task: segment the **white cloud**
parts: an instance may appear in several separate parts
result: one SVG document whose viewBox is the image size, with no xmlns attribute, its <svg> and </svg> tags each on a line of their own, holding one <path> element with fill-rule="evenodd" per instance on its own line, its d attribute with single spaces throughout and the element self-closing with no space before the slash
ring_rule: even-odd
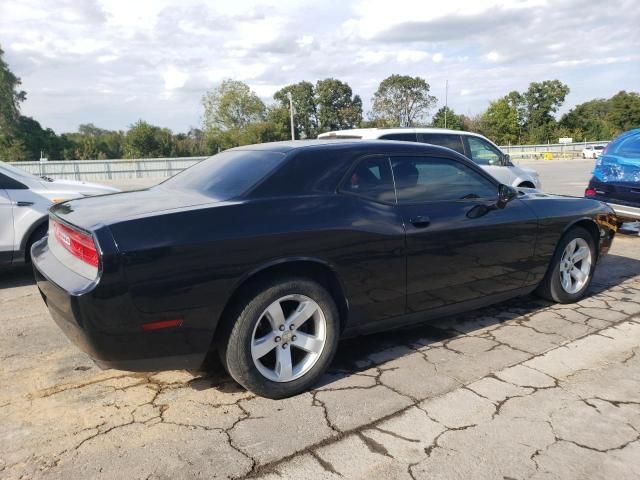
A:
<svg viewBox="0 0 640 480">
<path fill-rule="evenodd" d="M 164 85 L 165 91 L 170 91 L 182 88 L 185 84 L 189 77 L 188 74 L 179 70 L 175 66 L 171 66 L 163 73 Z"/>
<path fill-rule="evenodd" d="M 449 80 L 449 106 L 464 114 L 478 113 L 491 100 L 512 90 L 524 90 L 530 82 L 558 78 L 572 87 L 567 106 L 596 97 L 607 97 L 622 89 L 637 90 L 640 60 L 636 47 L 640 42 L 640 11 L 631 0 L 610 0 L 605 10 L 597 0 L 452 0 L 425 4 L 423 0 L 399 1 L 391 8 L 384 0 L 357 0 L 351 3 L 328 1 L 302 4 L 295 0 L 275 0 L 220 2 L 196 0 L 25 0 L 0 2 L 0 35 L 7 63 L 22 80 L 28 96 L 22 111 L 58 131 L 74 130 L 79 123 L 92 122 L 105 128 L 123 128 L 140 118 L 181 132 L 198 123 L 201 115 L 200 99 L 205 90 L 227 77 L 247 82 L 267 102 L 275 91 L 288 83 L 332 77 L 347 81 L 362 98 L 366 111 L 379 81 L 394 73 L 425 77 L 435 95 L 443 100 L 445 80 Z M 589 82 L 584 82 L 584 65 L 604 65 L 590 71 Z"/>
<path fill-rule="evenodd" d="M 296 41 L 299 47 L 306 47 L 312 45 L 314 41 L 314 37 L 311 35 L 304 35 Z"/>
<path fill-rule="evenodd" d="M 397 54 L 397 61 L 402 64 L 403 63 L 415 63 L 420 62 L 424 60 L 429 56 L 427 52 L 419 50 L 400 50 Z"/>
<path fill-rule="evenodd" d="M 501 54 L 494 50 L 493 50 L 487 54 L 486 57 L 489 61 L 493 62 L 497 62 L 501 60 L 503 58 Z"/>
<path fill-rule="evenodd" d="M 120 58 L 116 55 L 111 54 L 107 54 L 105 55 L 101 55 L 97 57 L 97 61 L 102 64 L 112 62 Z"/>
</svg>

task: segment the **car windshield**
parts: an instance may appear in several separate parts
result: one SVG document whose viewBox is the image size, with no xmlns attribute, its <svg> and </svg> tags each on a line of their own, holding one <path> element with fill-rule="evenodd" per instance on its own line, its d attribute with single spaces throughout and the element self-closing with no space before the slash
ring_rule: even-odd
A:
<svg viewBox="0 0 640 480">
<path fill-rule="evenodd" d="M 187 169 L 162 183 L 158 187 L 162 188 L 184 190 L 194 190 L 200 193 L 218 200 L 225 200 L 240 196 L 280 165 L 285 157 L 284 153 L 264 151 L 240 150 L 233 150 L 217 154 Z"/>
<path fill-rule="evenodd" d="M 603 150 L 604 148 L 604 146 L 595 146 L 594 149 L 597 150 Z"/>
</svg>

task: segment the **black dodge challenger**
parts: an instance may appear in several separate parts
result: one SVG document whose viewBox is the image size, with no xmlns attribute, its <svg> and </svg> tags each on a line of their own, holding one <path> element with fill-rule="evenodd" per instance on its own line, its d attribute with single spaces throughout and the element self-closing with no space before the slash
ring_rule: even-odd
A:
<svg viewBox="0 0 640 480">
<path fill-rule="evenodd" d="M 332 141 L 279 142 L 237 148 L 220 153 L 149 189 L 69 201 L 51 207 L 49 236 L 32 246 L 32 257 L 38 286 L 52 316 L 68 337 L 103 367 L 138 371 L 199 368 L 209 351 L 217 351 L 231 376 L 246 388 L 266 397 L 283 398 L 310 388 L 332 361 L 340 337 L 409 324 L 472 309 L 535 291 L 549 300 L 565 303 L 580 300 L 589 286 L 598 258 L 608 251 L 617 228 L 614 212 L 598 200 L 548 195 L 532 190 L 518 191 L 499 183 L 469 160 L 449 149 L 423 144 L 382 141 Z"/>
</svg>

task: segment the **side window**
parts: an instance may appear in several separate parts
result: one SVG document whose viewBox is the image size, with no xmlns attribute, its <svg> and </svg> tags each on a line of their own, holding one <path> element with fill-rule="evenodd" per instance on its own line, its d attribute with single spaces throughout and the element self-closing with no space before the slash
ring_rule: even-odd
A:
<svg viewBox="0 0 640 480">
<path fill-rule="evenodd" d="M 416 134 L 414 133 L 397 133 L 393 134 L 389 134 L 383 135 L 382 136 L 378 138 L 384 140 L 406 141 L 415 142 L 417 141 Z"/>
<path fill-rule="evenodd" d="M 476 164 L 483 165 L 500 165 L 501 163 L 502 155 L 500 151 L 484 140 L 480 138 L 472 136 L 468 136 L 467 139 L 469 147 L 470 157 Z"/>
<path fill-rule="evenodd" d="M 28 189 L 25 185 L 18 181 L 10 177 L 0 173 L 0 188 L 9 190 L 24 189 Z"/>
<path fill-rule="evenodd" d="M 441 201 L 451 201 L 467 199 L 494 199 L 497 194 L 497 188 L 492 182 L 463 164 L 454 160 L 441 158 L 421 157 L 408 157 L 392 157 L 391 159 L 398 203 L 411 203 Z"/>
<path fill-rule="evenodd" d="M 428 134 L 421 134 L 421 142 L 449 148 L 463 155 L 465 155 L 464 147 L 460 135 L 446 134 L 430 133 Z"/>
<path fill-rule="evenodd" d="M 340 190 L 346 192 L 359 195 L 378 201 L 391 202 L 395 203 L 395 195 L 389 161 L 387 157 L 376 157 L 367 159 L 361 160 L 356 167 L 347 178 Z"/>
</svg>

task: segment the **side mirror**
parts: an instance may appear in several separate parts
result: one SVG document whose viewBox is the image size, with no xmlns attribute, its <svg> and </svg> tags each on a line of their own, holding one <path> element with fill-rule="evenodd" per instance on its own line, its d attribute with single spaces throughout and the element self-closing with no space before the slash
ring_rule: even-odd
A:
<svg viewBox="0 0 640 480">
<path fill-rule="evenodd" d="M 511 166 L 512 164 L 509 154 L 503 154 L 502 160 L 502 164 L 505 166 Z"/>
<path fill-rule="evenodd" d="M 512 200 L 517 197 L 517 190 L 511 186 L 500 184 L 498 188 L 498 196 L 496 204 L 497 207 L 502 209 Z"/>
</svg>

